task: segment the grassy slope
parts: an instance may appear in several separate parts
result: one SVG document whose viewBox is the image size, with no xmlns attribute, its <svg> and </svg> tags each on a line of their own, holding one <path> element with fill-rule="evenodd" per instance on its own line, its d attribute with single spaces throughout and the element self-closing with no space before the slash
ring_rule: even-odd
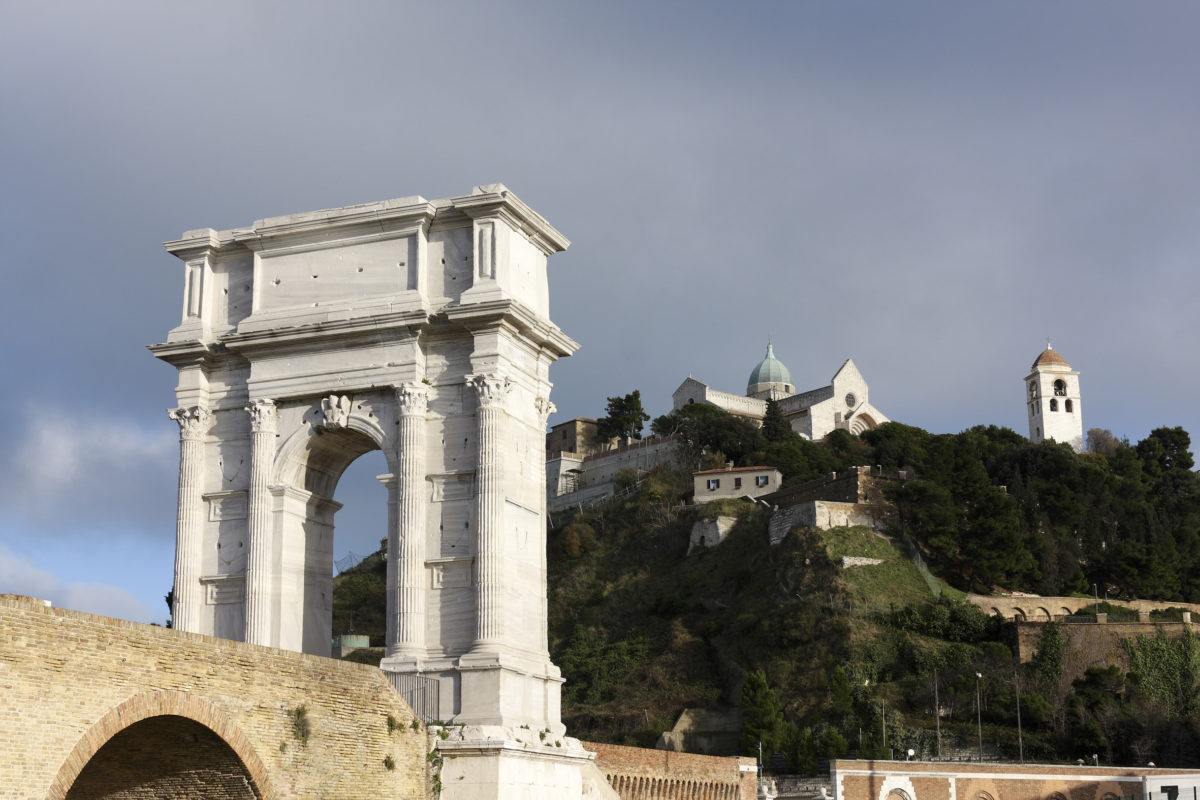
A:
<svg viewBox="0 0 1200 800">
<path fill-rule="evenodd" d="M 564 715 L 572 729 L 589 738 L 650 745 L 661 730 L 669 728 L 683 707 L 738 704 L 741 683 L 747 671 L 763 668 L 795 719 L 813 718 L 826 698 L 825 683 L 833 666 L 851 664 L 888 636 L 868 613 L 931 600 L 933 596 L 912 563 L 889 540 L 861 527 L 823 532 L 796 530 L 774 549 L 766 542 L 766 514 L 760 507 L 737 502 L 680 513 L 670 520 L 644 495 L 595 510 L 550 536 L 551 653 L 570 681 L 564 695 Z M 695 517 L 717 513 L 740 513 L 740 522 L 722 545 L 686 556 L 687 543 Z M 581 638 L 601 640 L 609 653 L 637 642 L 633 658 L 605 664 L 603 656 L 577 645 Z M 842 555 L 882 558 L 884 564 L 840 569 Z M 563 542 L 577 538 L 581 543 L 577 556 Z M 649 498 L 666 494 L 652 485 Z"/>
</svg>

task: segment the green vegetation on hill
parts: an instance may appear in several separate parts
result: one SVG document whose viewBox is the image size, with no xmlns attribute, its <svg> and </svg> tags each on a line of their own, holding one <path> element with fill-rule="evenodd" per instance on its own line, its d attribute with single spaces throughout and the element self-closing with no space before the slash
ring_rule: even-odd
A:
<svg viewBox="0 0 1200 800">
<path fill-rule="evenodd" d="M 763 506 L 736 500 L 692 508 L 689 471 L 647 475 L 630 493 L 578 514 L 558 516 L 548 538 L 551 658 L 564 670 L 563 716 L 574 735 L 650 747 L 686 707 L 743 706 L 745 744 L 757 738 L 799 772 L 816 770 L 820 758 L 852 753 L 871 758 L 912 748 L 923 756 L 937 754 L 934 691 L 940 700 L 943 749 L 974 754 L 978 695 L 986 754 L 1018 755 L 1016 713 L 1018 684 L 1025 758 L 1069 762 L 1098 752 L 1106 762 L 1190 765 L 1200 760 L 1200 649 L 1193 638 L 1131 642 L 1128 675 L 1102 664 L 1066 675 L 1058 625 L 1048 625 L 1033 663 L 1016 665 L 1013 627 L 962 602 L 962 590 L 1008 589 L 1058 595 L 1107 589 L 1111 596 L 1200 601 L 1200 480 L 1193 472 L 1187 432 L 1160 427 L 1137 446 L 1100 437 L 1104 451 L 1081 455 L 1053 442 L 1034 445 L 1006 428 L 982 427 L 942 436 L 892 422 L 856 438 L 841 430 L 814 444 L 773 425 L 770 436 L 712 407 L 693 406 L 654 421 L 653 430 L 680 436 L 685 461 L 775 465 L 790 485 L 863 463 L 906 472 L 910 480 L 891 482 L 885 492 L 898 508 L 891 538 L 863 529 L 793 530 L 778 546 L 769 545 Z M 381 644 L 384 568 L 381 557 L 339 576 L 335 584 L 335 632 L 350 626 Z M 687 555 L 691 528 L 698 517 L 737 516 L 738 523 L 722 544 Z M 883 563 L 842 568 L 842 557 L 878 558 Z M 934 575 L 922 574 L 912 562 L 918 553 Z M 375 602 L 379 620 L 361 608 Z"/>
<path fill-rule="evenodd" d="M 386 629 L 386 561 L 385 552 L 386 540 L 382 540 L 379 551 L 368 556 L 355 566 L 342 572 L 333 578 L 332 632 L 334 636 L 350 633 L 368 636 L 372 647 L 381 647 L 385 645 Z"/>
</svg>

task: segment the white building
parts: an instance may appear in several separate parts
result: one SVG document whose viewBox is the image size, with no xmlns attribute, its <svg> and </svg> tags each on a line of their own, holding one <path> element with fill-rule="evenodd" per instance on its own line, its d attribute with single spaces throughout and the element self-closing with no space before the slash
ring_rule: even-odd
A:
<svg viewBox="0 0 1200 800">
<path fill-rule="evenodd" d="M 829 385 L 797 394 L 789 371 L 774 355 L 773 348 L 769 343 L 765 358 L 751 371 L 745 396 L 718 391 L 691 377 L 685 380 L 673 394 L 673 409 L 680 409 L 689 404 L 699 402 L 715 405 L 731 413 L 760 422 L 765 414 L 767 399 L 777 400 L 785 417 L 797 433 L 810 440 L 819 440 L 835 429 L 844 429 L 856 435 L 890 420 L 869 403 L 867 383 L 851 359 L 847 359 L 834 376 Z"/>
<path fill-rule="evenodd" d="M 1079 453 L 1083 448 L 1083 431 L 1079 379 L 1079 372 L 1071 369 L 1069 363 L 1048 344 L 1046 348 L 1033 363 L 1031 373 L 1025 378 L 1027 399 L 1027 410 L 1030 441 L 1035 444 L 1047 440 L 1068 444 Z"/>
<path fill-rule="evenodd" d="M 778 491 L 782 484 L 782 474 L 777 468 L 765 466 L 733 467 L 731 461 L 727 466 L 721 469 L 693 472 L 695 503 L 705 503 L 721 499 L 756 497 Z"/>
</svg>

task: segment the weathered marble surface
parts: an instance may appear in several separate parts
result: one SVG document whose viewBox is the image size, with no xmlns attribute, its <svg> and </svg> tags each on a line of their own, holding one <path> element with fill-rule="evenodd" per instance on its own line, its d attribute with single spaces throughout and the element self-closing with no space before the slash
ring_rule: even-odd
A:
<svg viewBox="0 0 1200 800">
<path fill-rule="evenodd" d="M 568 247 L 567 238 L 500 184 L 476 187 L 469 195 L 431 201 L 419 196 L 260 220 L 245 228 L 191 230 L 165 247 L 183 262 L 182 320 L 152 352 L 178 369 L 176 418 L 182 431 L 174 614 L 181 629 L 328 656 L 330 646 L 332 537 L 339 504 L 332 499 L 340 475 L 363 452 L 382 450 L 389 469 L 380 479 L 388 489 L 388 652 L 383 669 L 422 675 L 441 683 L 439 719 L 470 724 L 545 729 L 560 737 L 559 672 L 549 659 L 546 638 L 544 430 L 551 411 L 549 365 L 578 347 L 549 320 L 547 257 Z"/>
</svg>

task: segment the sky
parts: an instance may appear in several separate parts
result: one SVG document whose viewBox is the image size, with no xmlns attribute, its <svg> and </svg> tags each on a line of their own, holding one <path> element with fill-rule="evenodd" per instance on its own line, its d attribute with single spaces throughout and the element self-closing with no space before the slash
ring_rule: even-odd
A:
<svg viewBox="0 0 1200 800">
<path fill-rule="evenodd" d="M 1200 432 L 1200 354 L 1195 348 L 1200 255 L 1200 4 L 1110 2 L 628 2 L 250 2 L 7 3 L 0 14 L 0 352 L 7 408 L 0 426 L 0 591 L 30 594 L 73 609 L 162 623 L 172 576 L 179 431 L 164 411 L 174 405 L 175 371 L 145 351 L 180 321 L 184 267 L 160 246 L 190 228 L 236 228 L 266 217 L 419 194 L 431 199 L 467 194 L 477 184 L 502 182 L 573 241 L 550 261 L 551 317 L 582 349 L 553 367 L 555 421 L 604 414 L 605 398 L 638 389 L 651 415 L 669 411 L 671 393 L 688 375 L 738 394 L 770 341 L 801 391 L 825 385 L 845 359 L 852 357 L 870 384 L 870 402 L 892 419 L 940 433 L 991 423 L 1027 433 L 1022 379 L 1048 340 L 1081 374 L 1083 422 L 1136 442 L 1163 424 Z M 340 484 L 335 556 L 372 551 L 386 532 L 378 452 L 353 463 Z"/>
</svg>

